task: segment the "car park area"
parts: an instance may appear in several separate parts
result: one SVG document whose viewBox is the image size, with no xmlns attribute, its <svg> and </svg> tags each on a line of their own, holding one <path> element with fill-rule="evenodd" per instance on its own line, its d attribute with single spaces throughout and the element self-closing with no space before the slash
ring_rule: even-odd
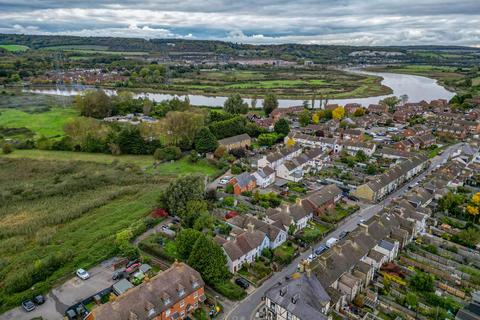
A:
<svg viewBox="0 0 480 320">
<path fill-rule="evenodd" d="M 99 265 L 87 270 L 91 277 L 86 280 L 82 280 L 76 275 L 71 278 L 63 284 L 53 289 L 49 294 L 45 296 L 45 301 L 42 305 L 37 305 L 33 311 L 27 312 L 20 306 L 5 313 L 0 316 L 0 320 L 29 320 L 36 317 L 41 317 L 50 320 L 62 319 L 67 308 L 79 302 L 85 298 L 113 285 L 116 281 L 112 280 L 113 269 L 112 268 L 113 260 L 108 260 Z"/>
</svg>

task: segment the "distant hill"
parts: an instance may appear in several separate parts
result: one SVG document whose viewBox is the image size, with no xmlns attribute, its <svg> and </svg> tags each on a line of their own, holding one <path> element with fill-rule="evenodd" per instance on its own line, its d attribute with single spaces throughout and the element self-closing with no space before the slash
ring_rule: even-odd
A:
<svg viewBox="0 0 480 320">
<path fill-rule="evenodd" d="M 309 60 L 319 64 L 377 63 L 404 62 L 429 64 L 469 65 L 480 62 L 480 48 L 453 46 L 348 46 L 293 44 L 267 45 L 260 45 L 242 44 L 220 41 L 173 39 L 157 39 L 96 37 L 30 35 L 8 34 L 0 34 L 0 44 L 21 45 L 34 49 L 53 48 L 58 49 L 64 46 L 101 46 L 111 51 L 130 52 L 147 52 L 151 54 L 170 56 L 177 54 L 209 54 L 225 58 L 250 59 L 258 58 L 267 59 L 277 59 L 291 61 Z"/>
</svg>

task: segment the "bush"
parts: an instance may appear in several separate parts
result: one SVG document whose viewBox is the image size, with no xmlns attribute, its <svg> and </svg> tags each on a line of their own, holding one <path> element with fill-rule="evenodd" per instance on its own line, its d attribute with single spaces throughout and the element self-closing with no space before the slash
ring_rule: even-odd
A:
<svg viewBox="0 0 480 320">
<path fill-rule="evenodd" d="M 182 155 L 180 148 L 179 148 L 175 146 L 170 146 L 156 149 L 153 157 L 157 160 L 163 160 L 167 161 L 176 160 L 180 159 Z"/>
<path fill-rule="evenodd" d="M 234 206 L 234 198 L 232 197 L 225 197 L 223 201 L 223 204 L 226 206 L 230 206 L 228 207 Z M 230 184 L 229 186 L 231 186 Z"/>
<path fill-rule="evenodd" d="M 233 300 L 239 300 L 243 299 L 246 295 L 245 291 L 238 286 L 227 280 L 222 282 L 216 283 L 212 286 L 214 290 L 215 290 L 222 295 L 227 298 Z"/>
<path fill-rule="evenodd" d="M 4 143 L 2 147 L 2 152 L 5 154 L 9 154 L 13 152 L 13 148 L 11 144 L 7 143 Z"/>
<path fill-rule="evenodd" d="M 235 193 L 234 192 L 234 188 L 232 184 L 228 184 L 225 188 L 225 192 L 231 194 Z M 232 204 L 233 206 L 233 203 Z"/>
</svg>

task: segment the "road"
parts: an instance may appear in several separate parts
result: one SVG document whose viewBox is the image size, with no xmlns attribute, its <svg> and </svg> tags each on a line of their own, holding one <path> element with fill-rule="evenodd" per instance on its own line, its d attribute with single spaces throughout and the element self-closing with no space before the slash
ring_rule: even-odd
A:
<svg viewBox="0 0 480 320">
<path fill-rule="evenodd" d="M 325 244 L 326 240 L 332 237 L 339 238 L 340 233 L 347 231 L 351 231 L 355 229 L 362 219 L 368 220 L 373 216 L 381 211 L 384 207 L 389 205 L 392 199 L 402 196 L 408 189 L 408 185 L 417 182 L 428 174 L 444 161 L 448 160 L 451 154 L 457 150 L 463 143 L 450 146 L 442 154 L 431 159 L 431 165 L 423 172 L 406 184 L 391 194 L 381 202 L 377 204 L 370 205 L 359 210 L 345 219 L 335 230 L 330 233 L 321 241 L 314 245 L 314 249 L 321 244 Z M 225 319 L 232 320 L 243 320 L 252 319 L 255 311 L 266 291 L 278 282 L 282 280 L 287 276 L 296 272 L 297 266 L 300 262 L 311 254 L 311 250 L 307 250 L 298 257 L 290 264 L 279 272 L 274 274 L 271 278 L 266 281 L 252 293 L 243 300 L 235 304 L 233 308 L 226 313 Z"/>
</svg>

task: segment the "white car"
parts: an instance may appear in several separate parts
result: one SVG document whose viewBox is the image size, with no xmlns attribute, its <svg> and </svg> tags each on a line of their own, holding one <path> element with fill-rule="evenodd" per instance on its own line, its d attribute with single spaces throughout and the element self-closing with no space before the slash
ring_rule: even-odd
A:
<svg viewBox="0 0 480 320">
<path fill-rule="evenodd" d="M 219 184 L 222 185 L 226 185 L 231 179 L 231 177 L 225 176 L 227 177 L 222 177 L 224 178 L 220 179 Z"/>
<path fill-rule="evenodd" d="M 87 280 L 90 276 L 90 274 L 85 270 L 81 268 L 76 271 L 76 275 L 81 279 L 83 280 Z"/>
</svg>

